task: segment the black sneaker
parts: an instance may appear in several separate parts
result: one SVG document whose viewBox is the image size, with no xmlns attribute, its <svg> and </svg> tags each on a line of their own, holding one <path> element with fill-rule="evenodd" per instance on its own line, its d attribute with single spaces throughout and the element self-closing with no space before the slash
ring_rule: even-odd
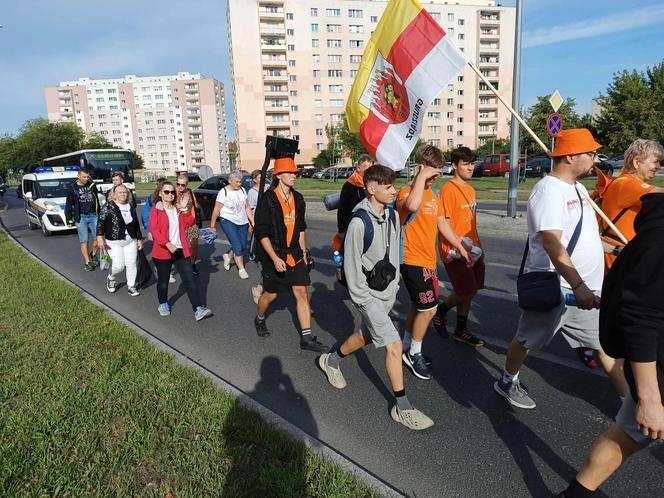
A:
<svg viewBox="0 0 664 498">
<path fill-rule="evenodd" d="M 85 271 L 92 271 L 95 269 L 94 265 L 90 262 L 86 263 L 85 262 L 84 267 Z"/>
<path fill-rule="evenodd" d="M 200 275 L 200 272 L 197 267 L 196 264 L 192 264 L 192 272 L 194 276 L 196 276 Z"/>
<path fill-rule="evenodd" d="M 423 380 L 431 380 L 431 375 L 424 358 L 421 353 L 419 353 L 411 356 L 410 352 L 404 352 L 402 356 L 403 361 L 406 365 L 412 371 L 415 376 Z"/>
<path fill-rule="evenodd" d="M 439 310 L 434 316 L 432 320 L 433 327 L 437 334 L 442 338 L 448 338 L 449 336 L 446 327 L 446 315 Z"/>
<path fill-rule="evenodd" d="M 467 344 L 474 348 L 479 348 L 485 345 L 483 340 L 479 338 L 471 332 L 467 330 L 462 331 L 456 330 L 454 334 L 454 340 L 460 342 Z"/>
<path fill-rule="evenodd" d="M 300 349 L 304 350 L 322 353 L 328 352 L 329 348 L 317 340 L 316 336 L 310 334 L 304 335 L 306 336 L 301 336 L 300 343 Z"/>
<path fill-rule="evenodd" d="M 254 323 L 256 331 L 259 337 L 269 337 L 270 333 L 267 328 L 265 319 L 259 319 L 257 315 L 254 320 Z"/>
<path fill-rule="evenodd" d="M 97 254 L 91 255 L 91 259 L 90 262 L 94 268 L 99 267 L 100 265 L 99 257 L 99 253 L 95 253 Z"/>
</svg>

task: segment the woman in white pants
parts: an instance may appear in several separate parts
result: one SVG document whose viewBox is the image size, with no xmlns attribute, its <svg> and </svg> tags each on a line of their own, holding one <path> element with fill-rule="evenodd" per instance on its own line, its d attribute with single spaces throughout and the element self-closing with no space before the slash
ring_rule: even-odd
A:
<svg viewBox="0 0 664 498">
<path fill-rule="evenodd" d="M 142 249 L 142 235 L 135 210 L 129 201 L 129 190 L 121 184 L 112 188 L 110 199 L 100 210 L 97 227 L 97 239 L 100 247 L 107 247 L 112 263 L 107 279 L 107 290 L 112 293 L 116 291 L 116 276 L 126 269 L 127 287 L 129 295 L 134 297 L 139 295 L 136 285 L 137 267 L 137 251 Z"/>
</svg>

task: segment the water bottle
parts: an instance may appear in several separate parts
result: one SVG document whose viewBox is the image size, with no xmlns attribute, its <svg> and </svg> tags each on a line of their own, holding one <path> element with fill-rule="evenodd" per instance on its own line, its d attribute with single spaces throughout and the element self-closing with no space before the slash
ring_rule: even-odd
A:
<svg viewBox="0 0 664 498">
<path fill-rule="evenodd" d="M 343 272 L 343 257 L 339 251 L 334 251 L 333 256 L 333 261 L 336 267 L 335 274 L 337 281 L 343 284 L 345 283 L 345 280 Z"/>
<path fill-rule="evenodd" d="M 564 297 L 565 297 L 565 304 L 569 306 L 576 306 L 576 302 L 575 297 L 573 293 L 566 293 Z"/>
</svg>

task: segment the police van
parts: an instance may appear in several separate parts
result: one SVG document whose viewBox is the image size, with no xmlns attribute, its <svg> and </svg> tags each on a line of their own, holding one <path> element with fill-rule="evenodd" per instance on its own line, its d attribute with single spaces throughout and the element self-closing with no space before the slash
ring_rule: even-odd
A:
<svg viewBox="0 0 664 498">
<path fill-rule="evenodd" d="M 66 167 L 37 167 L 34 172 L 23 175 L 22 181 L 22 191 L 28 228 L 33 229 L 41 228 L 43 235 L 48 237 L 54 232 L 69 230 L 73 228 L 66 225 L 65 210 L 67 193 L 76 181 L 80 167 L 68 166 Z"/>
</svg>

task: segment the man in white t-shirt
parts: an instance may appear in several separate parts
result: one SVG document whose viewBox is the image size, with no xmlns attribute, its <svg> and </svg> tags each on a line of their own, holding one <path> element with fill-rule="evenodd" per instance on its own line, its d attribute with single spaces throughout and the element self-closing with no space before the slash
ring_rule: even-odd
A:
<svg viewBox="0 0 664 498">
<path fill-rule="evenodd" d="M 530 349 L 540 349 L 549 343 L 558 331 L 562 331 L 571 346 L 595 349 L 599 352 L 599 358 L 619 394 L 625 394 L 628 388 L 622 371 L 614 368 L 614 360 L 602 352 L 599 340 L 599 303 L 604 274 L 602 245 L 594 212 L 589 204 L 586 188 L 578 180 L 588 175 L 597 159 L 597 150 L 601 147 L 587 129 L 571 129 L 560 132 L 553 154 L 554 168 L 550 174 L 536 184 L 529 197 L 527 210 L 529 250 L 524 271 L 557 271 L 561 278 L 561 303 L 549 311 L 530 311 L 522 310 L 516 334 L 508 347 L 505 369 L 494 385 L 495 390 L 512 405 L 520 408 L 531 409 L 537 406 L 518 380 L 519 371 Z M 580 230 L 575 246 L 567 251 L 578 223 Z M 565 297 L 573 298 L 575 305 L 566 305 Z"/>
</svg>

